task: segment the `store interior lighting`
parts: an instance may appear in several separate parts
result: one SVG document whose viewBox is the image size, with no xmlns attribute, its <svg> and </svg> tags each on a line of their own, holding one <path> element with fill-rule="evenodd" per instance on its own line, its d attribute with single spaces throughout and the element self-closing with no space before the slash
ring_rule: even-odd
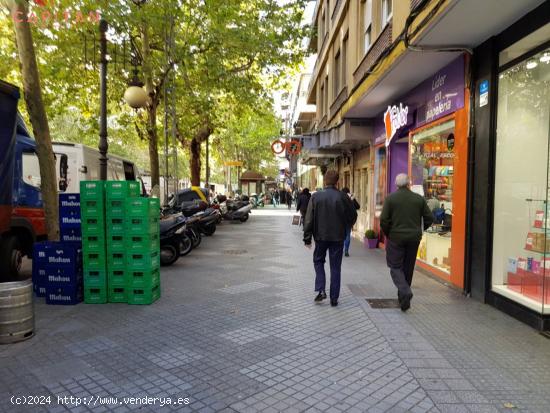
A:
<svg viewBox="0 0 550 413">
<path fill-rule="evenodd" d="M 541 59 L 539 59 L 541 63 L 547 63 L 547 65 L 550 61 L 550 53 L 544 53 L 544 55 L 539 58 Z"/>
<path fill-rule="evenodd" d="M 528 69 L 533 69 L 538 66 L 538 63 L 534 60 L 532 60 L 527 62 L 526 67 Z"/>
</svg>

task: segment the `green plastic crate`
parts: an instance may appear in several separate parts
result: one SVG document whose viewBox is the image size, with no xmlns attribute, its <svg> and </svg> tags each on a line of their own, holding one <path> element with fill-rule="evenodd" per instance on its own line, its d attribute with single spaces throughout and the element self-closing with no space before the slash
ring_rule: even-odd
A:
<svg viewBox="0 0 550 413">
<path fill-rule="evenodd" d="M 87 199 L 103 199 L 105 191 L 105 185 L 104 181 L 80 181 L 80 200 Z"/>
<path fill-rule="evenodd" d="M 157 198 L 128 198 L 125 202 L 127 216 L 132 217 L 143 217 L 147 216 L 152 217 L 160 217 L 160 200 Z"/>
<path fill-rule="evenodd" d="M 96 252 L 101 254 L 105 254 L 106 248 L 105 250 L 106 245 L 104 235 L 85 233 L 82 237 L 82 247 L 83 251 L 87 253 Z"/>
<path fill-rule="evenodd" d="M 128 288 L 128 304 L 139 305 L 147 305 L 151 304 L 160 298 L 160 284 L 154 286 L 151 288 Z"/>
<path fill-rule="evenodd" d="M 149 234 L 131 234 L 126 237 L 126 248 L 128 252 L 150 252 L 155 251 L 160 249 L 160 237 L 158 233 L 153 233 Z"/>
<path fill-rule="evenodd" d="M 81 214 L 82 217 L 103 217 L 105 214 L 105 204 L 103 199 L 83 199 L 80 204 Z"/>
<path fill-rule="evenodd" d="M 107 217 L 123 217 L 126 215 L 125 208 L 125 201 L 120 199 L 113 199 L 111 200 L 107 200 L 106 203 L 106 209 L 105 207 Z"/>
<path fill-rule="evenodd" d="M 159 217 L 135 216 L 128 216 L 125 221 L 126 225 L 126 233 L 131 235 L 132 234 L 158 234 L 160 230 L 159 229 Z"/>
<path fill-rule="evenodd" d="M 127 294 L 128 289 L 124 286 L 113 286 L 109 285 L 108 290 L 108 302 L 111 303 L 127 303 L 128 299 Z"/>
<path fill-rule="evenodd" d="M 106 288 L 107 284 L 107 275 L 105 270 L 85 269 L 83 273 L 83 279 L 84 287 L 93 287 Z"/>
<path fill-rule="evenodd" d="M 106 271 L 106 257 L 105 253 L 91 252 L 87 252 L 83 251 L 83 266 L 84 270 L 93 270 Z"/>
<path fill-rule="evenodd" d="M 120 199 L 124 199 L 132 197 L 139 197 L 141 190 L 141 184 L 137 181 L 107 181 L 105 185 L 106 187 L 106 196 L 107 200 Z"/>
<path fill-rule="evenodd" d="M 127 248 L 127 237 L 123 235 L 117 234 L 113 234 L 109 233 L 107 236 L 106 241 L 107 249 L 108 251 L 113 250 L 123 250 Z"/>
<path fill-rule="evenodd" d="M 88 304 L 102 304 L 107 303 L 108 296 L 107 292 L 107 288 L 95 287 L 84 287 L 84 302 Z"/>
<path fill-rule="evenodd" d="M 107 284 L 110 286 L 120 286 L 125 287 L 130 285 L 128 277 L 130 273 L 122 268 L 118 268 L 113 269 L 109 268 L 107 272 Z"/>
<path fill-rule="evenodd" d="M 103 217 L 84 217 L 84 215 L 81 219 L 81 227 L 83 235 L 93 235 L 104 236 L 105 232 L 105 221 Z"/>
<path fill-rule="evenodd" d="M 122 269 L 123 271 L 126 267 L 126 259 L 127 253 L 123 250 L 108 250 L 107 253 L 107 266 L 108 270 Z"/>
<path fill-rule="evenodd" d="M 127 268 L 131 270 L 151 270 L 160 267 L 160 251 L 154 251 L 145 253 L 143 252 L 135 252 L 128 252 L 126 255 L 126 260 Z"/>
<path fill-rule="evenodd" d="M 160 268 L 156 268 L 151 270 L 141 270 L 129 269 L 126 271 L 128 278 L 128 285 L 133 288 L 151 288 L 156 285 L 160 283 Z"/>
<path fill-rule="evenodd" d="M 125 218 L 121 217 L 106 217 L 106 233 L 108 238 L 114 235 L 120 235 L 124 236 L 126 233 L 126 222 Z"/>
</svg>

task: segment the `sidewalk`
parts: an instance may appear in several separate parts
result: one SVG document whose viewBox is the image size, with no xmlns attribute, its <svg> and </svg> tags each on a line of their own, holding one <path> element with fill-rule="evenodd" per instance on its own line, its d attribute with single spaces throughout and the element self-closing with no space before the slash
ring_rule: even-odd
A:
<svg viewBox="0 0 550 413">
<path fill-rule="evenodd" d="M 155 305 L 143 307 L 123 305 L 79 305 L 75 307 L 46 306 L 40 299 L 35 307 L 37 335 L 29 341 L 0 348 L 0 411 L 36 411 L 9 403 L 12 395 L 39 395 L 87 397 L 188 397 L 191 403 L 185 407 L 127 404 L 92 407 L 56 404 L 43 407 L 49 411 L 150 411 L 299 412 L 303 411 L 354 412 L 548 412 L 550 400 L 550 342 L 535 331 L 500 312 L 469 299 L 437 281 L 417 273 L 414 280 L 412 308 L 407 314 L 395 309 L 372 310 L 364 298 L 395 298 L 382 250 L 366 251 L 358 241 L 352 244 L 351 257 L 344 259 L 341 301 L 335 309 L 327 302 L 314 305 L 312 254 L 302 246 L 300 229 L 289 225 L 294 212 L 269 206 L 254 211 L 247 224 L 226 222 L 195 251 L 162 272 L 162 298 Z"/>
</svg>

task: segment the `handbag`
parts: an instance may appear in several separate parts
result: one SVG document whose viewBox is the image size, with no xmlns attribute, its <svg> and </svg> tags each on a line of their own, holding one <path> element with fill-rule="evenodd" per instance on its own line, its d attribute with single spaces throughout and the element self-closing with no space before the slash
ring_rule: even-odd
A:
<svg viewBox="0 0 550 413">
<path fill-rule="evenodd" d="M 300 223 L 301 216 L 299 215 L 293 215 L 292 221 L 292 225 L 299 225 Z"/>
</svg>

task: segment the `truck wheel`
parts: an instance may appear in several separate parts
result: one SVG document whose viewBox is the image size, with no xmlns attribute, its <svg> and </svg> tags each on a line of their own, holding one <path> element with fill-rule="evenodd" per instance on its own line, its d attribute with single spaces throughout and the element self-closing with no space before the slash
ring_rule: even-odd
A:
<svg viewBox="0 0 550 413">
<path fill-rule="evenodd" d="M 7 281 L 11 279 L 17 279 L 21 269 L 23 256 L 24 256 L 19 239 L 14 234 L 6 237 L 1 244 L 0 257 L 0 266 L 4 267 L 0 273 L 5 274 L 3 281 Z"/>
</svg>

